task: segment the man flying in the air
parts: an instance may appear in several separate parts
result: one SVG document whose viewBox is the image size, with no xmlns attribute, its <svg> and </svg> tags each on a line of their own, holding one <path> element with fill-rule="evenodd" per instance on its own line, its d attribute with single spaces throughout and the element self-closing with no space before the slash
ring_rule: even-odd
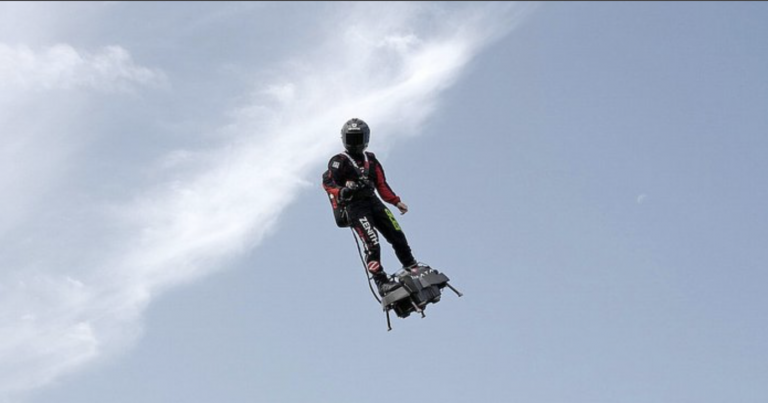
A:
<svg viewBox="0 0 768 403">
<path fill-rule="evenodd" d="M 382 296 L 399 287 L 399 283 L 390 280 L 380 261 L 380 245 L 377 229 L 392 246 L 398 259 L 404 268 L 412 268 L 418 266 L 405 235 L 395 217 L 376 195 L 376 190 L 383 200 L 397 207 L 403 215 L 408 211 L 407 207 L 388 185 L 382 166 L 373 153 L 365 151 L 370 140 L 370 128 L 362 119 L 354 118 L 346 122 L 341 129 L 341 138 L 346 152 L 339 153 L 330 159 L 327 170 L 322 177 L 322 185 L 331 198 L 346 208 L 348 223 L 363 241 L 365 248 L 367 269 L 372 276 Z"/>
</svg>

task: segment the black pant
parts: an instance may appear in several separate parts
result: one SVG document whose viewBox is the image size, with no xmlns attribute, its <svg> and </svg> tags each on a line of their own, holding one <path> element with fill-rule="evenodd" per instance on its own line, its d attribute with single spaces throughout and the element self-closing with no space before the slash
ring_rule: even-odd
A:
<svg viewBox="0 0 768 403">
<path fill-rule="evenodd" d="M 366 260 L 368 271 L 373 274 L 374 278 L 379 277 L 384 273 L 380 260 L 381 249 L 377 229 L 391 245 L 398 259 L 404 268 L 416 263 L 405 235 L 391 211 L 376 197 L 371 197 L 366 199 L 353 202 L 347 208 L 351 227 L 355 230 L 359 237 L 363 241 L 366 253 Z"/>
</svg>

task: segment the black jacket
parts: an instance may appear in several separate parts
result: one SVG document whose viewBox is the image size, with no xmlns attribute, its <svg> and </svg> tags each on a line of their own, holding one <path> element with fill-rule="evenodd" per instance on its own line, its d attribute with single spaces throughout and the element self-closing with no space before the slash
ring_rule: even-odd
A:
<svg viewBox="0 0 768 403">
<path fill-rule="evenodd" d="M 326 192 L 333 195 L 338 200 L 340 200 L 340 190 L 345 187 L 347 181 L 358 181 L 366 174 L 371 186 L 368 188 L 361 189 L 355 192 L 351 202 L 368 198 L 374 197 L 374 187 L 376 189 L 383 200 L 393 205 L 397 205 L 401 200 L 394 192 L 388 184 L 382 166 L 373 153 L 365 151 L 365 155 L 351 155 L 344 153 L 337 154 L 331 158 L 328 164 L 328 170 L 322 175 L 322 185 Z M 355 163 L 360 170 L 364 171 L 363 175 L 354 167 Z M 354 165 L 350 160 L 350 156 L 355 160 Z M 365 160 L 367 156 L 367 164 Z"/>
</svg>

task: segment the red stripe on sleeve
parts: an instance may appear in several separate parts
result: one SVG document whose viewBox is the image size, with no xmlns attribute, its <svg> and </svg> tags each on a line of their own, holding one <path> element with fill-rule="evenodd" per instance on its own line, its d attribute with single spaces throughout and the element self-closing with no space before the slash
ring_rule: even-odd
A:
<svg viewBox="0 0 768 403">
<path fill-rule="evenodd" d="M 395 205 L 400 202 L 400 199 L 394 192 L 388 184 L 381 164 L 377 162 L 375 165 L 376 175 L 376 185 L 377 189 L 383 200 L 391 204 Z"/>
</svg>

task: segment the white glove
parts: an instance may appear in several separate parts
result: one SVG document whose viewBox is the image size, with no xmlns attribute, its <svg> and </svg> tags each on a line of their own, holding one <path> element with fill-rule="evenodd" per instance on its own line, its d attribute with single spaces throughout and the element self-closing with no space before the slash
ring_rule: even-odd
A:
<svg viewBox="0 0 768 403">
<path fill-rule="evenodd" d="M 408 207 L 405 203 L 401 202 L 398 202 L 396 206 L 400 211 L 402 215 L 408 212 Z"/>
</svg>

